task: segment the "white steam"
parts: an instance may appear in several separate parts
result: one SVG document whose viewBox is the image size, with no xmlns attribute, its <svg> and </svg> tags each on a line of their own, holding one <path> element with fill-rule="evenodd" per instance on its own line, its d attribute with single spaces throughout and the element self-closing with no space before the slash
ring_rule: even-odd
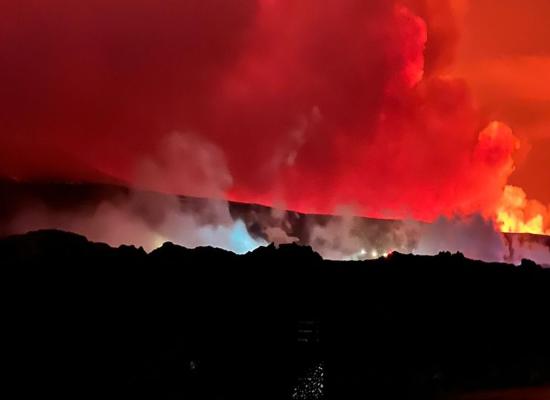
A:
<svg viewBox="0 0 550 400">
<path fill-rule="evenodd" d="M 138 169 L 136 180 L 137 186 L 154 187 L 159 193 L 135 191 L 117 198 L 106 200 L 93 207 L 82 207 L 75 210 L 52 210 L 36 200 L 33 205 L 22 210 L 12 219 L 7 229 L 8 233 L 21 233 L 41 229 L 61 229 L 81 234 L 93 241 L 104 242 L 114 246 L 129 244 L 140 246 L 149 251 L 168 241 L 190 248 L 202 246 L 212 246 L 240 253 L 245 253 L 266 244 L 263 240 L 254 238 L 249 234 L 243 221 L 231 217 L 228 202 L 220 200 L 232 181 L 223 154 L 216 146 L 197 135 L 174 133 L 167 137 L 148 159 L 144 160 Z M 201 201 L 200 206 L 184 204 L 179 197 L 166 193 L 182 193 L 212 199 Z"/>
<path fill-rule="evenodd" d="M 205 246 L 212 246 L 243 254 L 267 243 L 262 240 L 253 238 L 249 233 L 243 221 L 231 219 L 227 202 L 213 200 L 202 203 L 200 210 L 183 210 L 179 199 L 175 197 L 135 192 L 126 199 L 115 202 L 103 202 L 94 209 L 71 211 L 54 211 L 38 204 L 20 213 L 10 224 L 10 233 L 21 233 L 41 229 L 59 229 L 82 234 L 92 241 L 108 243 L 113 246 L 128 244 L 140 246 L 149 251 L 159 247 L 167 241 L 190 248 Z"/>
<path fill-rule="evenodd" d="M 222 199 L 233 182 L 223 154 L 216 146 L 197 135 L 173 133 L 139 166 L 134 185 L 155 188 L 156 192 L 134 191 L 126 192 L 94 204 L 68 208 L 52 208 L 38 198 L 21 210 L 7 223 L 0 225 L 1 231 L 7 233 L 22 233 L 39 229 L 59 229 L 82 234 L 92 241 L 108 243 L 113 246 L 132 244 L 150 251 L 169 241 L 189 248 L 212 246 L 243 254 L 271 242 L 277 245 L 295 243 L 309 245 L 325 259 L 342 260 L 357 260 L 378 258 L 394 252 L 434 255 L 442 251 L 460 252 L 472 259 L 518 263 L 524 258 L 529 258 L 540 264 L 550 265 L 550 239 L 521 236 L 506 236 L 496 230 L 493 223 L 478 216 L 450 219 L 442 218 L 430 224 L 407 221 L 374 220 L 355 217 L 352 209 L 337 210 L 338 216 L 307 216 L 285 211 L 251 206 L 235 206 Z M 186 193 L 203 199 L 183 199 L 172 193 Z"/>
</svg>

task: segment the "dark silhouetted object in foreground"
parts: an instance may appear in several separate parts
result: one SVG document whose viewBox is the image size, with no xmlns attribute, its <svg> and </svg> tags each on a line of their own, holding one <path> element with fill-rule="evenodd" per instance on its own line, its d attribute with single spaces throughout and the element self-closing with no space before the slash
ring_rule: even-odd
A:
<svg viewBox="0 0 550 400">
<path fill-rule="evenodd" d="M 458 254 L 443 253 L 435 257 L 412 256 L 395 253 L 384 259 L 360 262 L 326 262 L 308 248 L 295 245 L 261 248 L 243 257 L 212 248 L 186 249 L 168 243 L 150 254 L 133 247 L 114 248 L 90 242 L 78 235 L 54 231 L 42 231 L 0 240 L 0 259 L 4 297 L 2 353 L 9 372 L 5 377 L 22 394 L 40 393 L 80 397 L 87 394 L 147 396 L 151 398 L 218 399 L 393 399 L 440 398 L 469 391 L 550 384 L 550 272 L 526 260 L 520 267 L 471 261 Z"/>
</svg>

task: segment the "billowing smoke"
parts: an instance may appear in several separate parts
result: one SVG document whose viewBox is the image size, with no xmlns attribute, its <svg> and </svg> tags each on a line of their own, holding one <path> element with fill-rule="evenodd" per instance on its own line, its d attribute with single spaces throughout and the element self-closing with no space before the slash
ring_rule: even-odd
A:
<svg viewBox="0 0 550 400">
<path fill-rule="evenodd" d="M 522 261 L 511 259 L 504 237 L 501 233 L 496 231 L 492 222 L 485 220 L 479 216 L 473 216 L 465 219 L 455 220 L 451 220 L 444 218 L 439 219 L 432 224 L 424 226 L 415 252 L 422 254 L 432 255 L 437 254 L 444 249 L 451 252 L 459 252 L 463 254 L 468 258 L 487 261 Z"/>
<path fill-rule="evenodd" d="M 55 0 L 47 2 L 26 1 L 5 5 L 0 20 L 0 62 L 2 66 L 2 94 L 0 98 L 0 174 L 22 180 L 37 179 L 114 182 L 183 195 L 211 192 L 202 186 L 210 179 L 227 184 L 220 195 L 233 200 L 266 204 L 284 204 L 290 210 L 332 213 L 340 206 L 351 206 L 361 215 L 433 220 L 438 217 L 493 212 L 512 168 L 513 134 L 503 123 L 479 134 L 490 121 L 474 107 L 467 85 L 462 80 L 446 78 L 441 72 L 451 60 L 457 34 L 453 14 L 454 1 L 340 0 L 315 1 L 267 0 L 156 2 L 148 0 L 82 1 Z M 171 137 L 172 132 L 192 132 L 197 140 L 210 143 L 227 160 L 228 176 L 201 176 L 185 168 L 186 156 L 208 161 L 209 153 L 191 154 Z M 152 159 L 161 166 L 143 177 L 143 164 Z"/>
<path fill-rule="evenodd" d="M 435 255 L 443 251 L 458 252 L 469 258 L 491 262 L 504 262 L 518 264 L 524 259 L 530 259 L 542 265 L 550 266 L 550 238 L 545 236 L 521 235 L 512 235 L 503 233 L 495 227 L 494 222 L 476 214 L 466 218 L 448 218 L 442 217 L 431 223 L 425 223 L 409 220 L 399 221 L 358 218 L 349 210 L 342 210 L 342 216 L 306 216 L 287 213 L 281 231 L 285 233 L 280 235 L 281 243 L 275 237 L 267 240 L 279 244 L 289 243 L 287 238 L 297 236 L 295 241 L 310 246 L 326 259 L 337 260 L 357 260 L 374 259 L 387 256 L 394 252 L 411 253 L 422 255 Z M 263 231 L 267 231 L 273 222 L 255 213 L 243 217 L 247 221 L 254 221 L 250 225 L 261 224 Z"/>
<path fill-rule="evenodd" d="M 68 210 L 33 207 L 10 217 L 10 229 L 17 231 L 47 226 L 70 229 L 111 244 L 134 243 L 150 249 L 165 239 L 189 246 L 212 244 L 242 252 L 266 242 L 310 244 L 328 258 L 361 258 L 398 250 L 459 250 L 475 258 L 504 259 L 512 257 L 491 219 L 504 230 L 543 233 L 549 228 L 548 208 L 505 186 L 514 170 L 514 155 L 522 142 L 510 128 L 505 114 L 492 112 L 455 69 L 464 17 L 469 2 L 462 0 L 234 0 L 153 1 L 149 0 L 53 0 L 46 2 L 25 0 L 4 5 L 0 18 L 0 177 L 23 181 L 110 183 L 130 187 L 131 194 L 118 202 Z M 288 219 L 297 214 L 273 212 L 268 223 L 235 218 L 226 200 L 269 205 L 300 212 L 341 215 L 329 220 L 306 220 L 299 233 L 289 228 Z M 392 222 L 390 230 L 377 225 L 355 227 L 356 216 L 435 222 L 426 232 L 423 223 Z M 202 210 L 182 208 L 178 195 L 212 198 Z M 475 238 L 488 241 L 485 250 L 473 250 Z M 236 237 L 245 244 L 240 248 L 231 240 Z M 519 206 L 509 199 L 524 198 Z M 173 196 L 145 194 L 149 191 Z"/>
<path fill-rule="evenodd" d="M 230 215 L 227 201 L 209 200 L 202 203 L 200 208 L 191 210 L 184 208 L 177 197 L 159 195 L 152 193 L 137 192 L 111 201 L 105 201 L 90 209 L 80 209 L 68 211 L 54 211 L 38 203 L 18 214 L 5 229 L 10 233 L 21 233 L 41 229 L 57 229 L 79 233 L 93 241 L 107 243 L 113 246 L 132 245 L 143 247 L 147 251 L 152 251 L 166 242 L 170 242 L 190 248 L 209 246 L 225 249 L 239 254 L 243 254 L 267 243 L 260 238 L 253 238 L 249 233 L 243 220 L 234 220 Z"/>
<path fill-rule="evenodd" d="M 23 196 L 23 206 L 11 213 L 9 221 L 0 225 L 0 234 L 19 233 L 40 229 L 61 229 L 85 235 L 89 240 L 107 243 L 114 246 L 129 244 L 143 247 L 148 252 L 168 241 L 190 248 L 212 246 L 240 253 L 245 253 L 267 243 L 261 239 L 251 237 L 244 222 L 231 216 L 228 202 L 222 199 L 224 190 L 231 184 L 232 178 L 228 171 L 224 156 L 216 146 L 193 134 L 174 133 L 166 137 L 155 158 L 145 160 L 140 167 L 136 181 L 138 185 L 153 186 L 159 189 L 176 186 L 182 190 L 204 198 L 200 201 L 185 201 L 177 196 L 148 191 L 132 190 L 119 190 L 109 195 L 102 194 L 91 204 L 84 206 L 78 200 L 62 199 L 62 207 L 53 208 L 43 201 L 44 193 Z M 67 188 L 58 187 L 59 196 L 64 196 Z M 19 189 L 11 187 L 11 192 Z"/>
<path fill-rule="evenodd" d="M 168 241 L 188 247 L 213 246 L 241 254 L 272 242 L 277 246 L 292 243 L 310 246 L 327 260 L 361 260 L 383 257 L 395 252 L 433 255 L 443 251 L 460 252 L 469 258 L 518 264 L 525 258 L 550 267 L 550 236 L 517 235 L 500 232 L 491 221 L 479 215 L 463 218 L 440 218 L 430 224 L 411 220 L 385 220 L 356 217 L 353 209 L 341 209 L 338 216 L 300 214 L 295 212 L 212 199 L 186 198 L 171 195 L 114 187 L 79 185 L 30 185 L 13 184 L 6 189 L 0 183 L 0 194 L 11 193 L 11 199 L 0 202 L 0 206 L 8 209 L 8 219 L 0 215 L 0 236 L 42 229 L 54 228 L 80 233 L 92 240 L 116 246 L 127 244 L 141 246 L 150 251 Z"/>
</svg>

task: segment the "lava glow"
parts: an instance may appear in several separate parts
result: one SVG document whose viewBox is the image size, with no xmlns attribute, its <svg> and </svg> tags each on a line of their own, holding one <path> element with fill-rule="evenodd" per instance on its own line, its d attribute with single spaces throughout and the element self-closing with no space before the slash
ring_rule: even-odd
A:
<svg viewBox="0 0 550 400">
<path fill-rule="evenodd" d="M 497 210 L 497 214 L 496 221 L 502 232 L 511 233 L 525 233 L 550 235 L 550 206 L 546 208 L 540 203 L 532 200 L 528 200 L 525 193 L 522 188 L 511 186 L 506 186 L 501 202 Z"/>
<path fill-rule="evenodd" d="M 146 0 L 70 0 L 24 1 L 3 3 L 0 24 L 0 180 L 112 183 L 140 190 L 262 204 L 305 213 L 336 214 L 344 207 L 361 216 L 434 222 L 442 218 L 465 218 L 481 215 L 503 231 L 550 234 L 550 95 L 546 73 L 550 64 L 550 7 L 545 0 L 322 0 L 195 0 L 158 2 Z M 257 244 L 246 239 L 246 229 L 238 224 L 225 236 L 245 239 L 242 252 Z"/>
</svg>

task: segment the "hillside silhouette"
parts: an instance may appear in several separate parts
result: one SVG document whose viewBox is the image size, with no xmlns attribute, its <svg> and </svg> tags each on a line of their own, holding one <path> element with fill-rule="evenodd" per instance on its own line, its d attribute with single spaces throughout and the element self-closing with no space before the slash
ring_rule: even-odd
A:
<svg viewBox="0 0 550 400">
<path fill-rule="evenodd" d="M 130 245 L 117 248 L 91 242 L 79 235 L 57 231 L 41 231 L 0 239 L 0 262 L 4 276 L 5 309 L 3 346 L 8 368 L 8 379 L 22 394 L 43 393 L 72 396 L 94 393 L 193 399 L 262 399 L 319 398 L 343 400 L 365 398 L 387 399 L 444 398 L 450 394 L 486 389 L 535 386 L 550 384 L 550 331 L 548 325 L 550 305 L 550 271 L 526 260 L 519 266 L 471 261 L 458 254 L 443 253 L 434 257 L 393 254 L 384 259 L 356 262 L 327 262 L 309 248 L 293 245 L 263 247 L 243 256 L 212 248 L 187 249 L 168 243 L 149 254 Z"/>
</svg>

